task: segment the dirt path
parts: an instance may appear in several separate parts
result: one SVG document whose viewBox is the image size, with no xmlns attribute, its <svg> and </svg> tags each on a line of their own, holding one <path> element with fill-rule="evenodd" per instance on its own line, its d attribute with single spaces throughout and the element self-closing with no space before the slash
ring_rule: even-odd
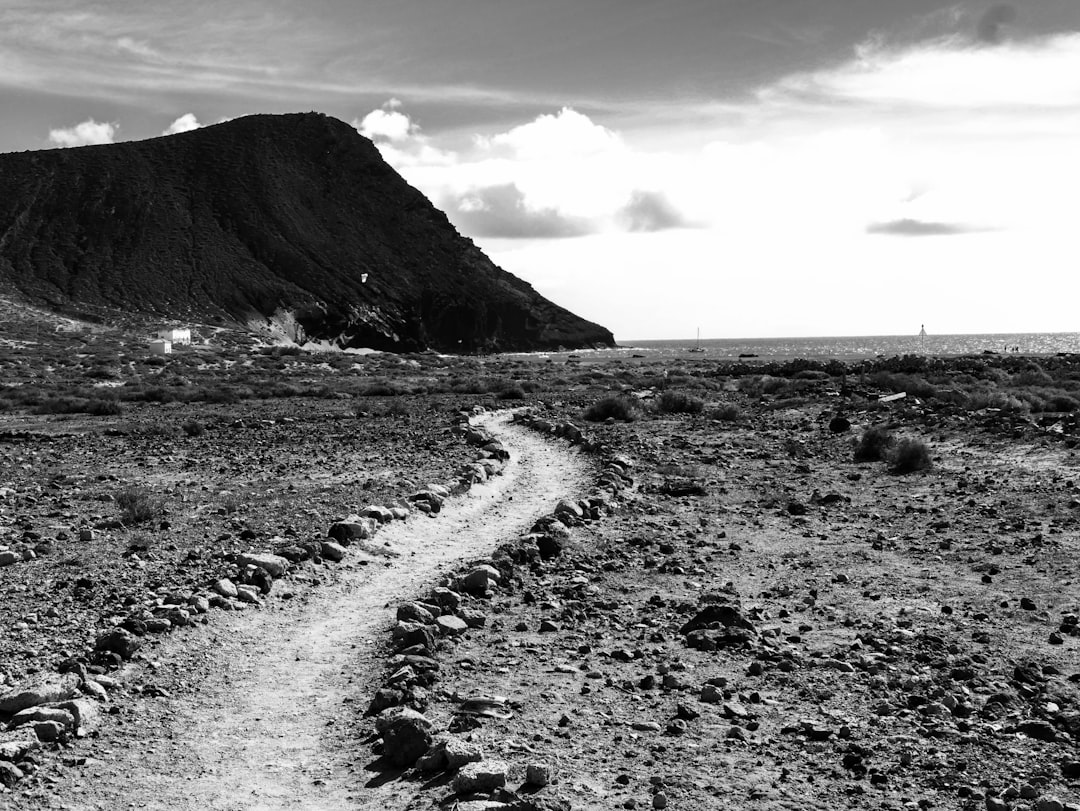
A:
<svg viewBox="0 0 1080 811">
<path fill-rule="evenodd" d="M 577 455 L 510 424 L 504 415 L 486 419 L 486 427 L 512 451 L 503 475 L 450 502 L 436 519 L 420 515 L 384 529 L 377 541 L 388 541 L 403 555 L 388 565 L 377 559 L 364 566 L 352 555 L 320 589 L 300 590 L 293 601 L 272 600 L 263 611 L 216 616 L 210 627 L 176 639 L 155 666 L 131 674 L 133 680 L 176 688 L 174 695 L 140 701 L 111 720 L 99 741 L 81 748 L 92 756 L 85 764 L 68 766 L 48 807 L 119 809 L 287 809 L 400 808 L 409 801 L 391 783 L 373 791 L 363 786 L 373 776 L 362 768 L 372 758 L 350 728 L 371 694 L 373 677 L 383 665 L 376 652 L 393 617 L 389 606 L 421 590 L 454 562 L 492 550 L 500 541 L 521 533 L 561 498 L 584 489 L 588 465 Z"/>
</svg>

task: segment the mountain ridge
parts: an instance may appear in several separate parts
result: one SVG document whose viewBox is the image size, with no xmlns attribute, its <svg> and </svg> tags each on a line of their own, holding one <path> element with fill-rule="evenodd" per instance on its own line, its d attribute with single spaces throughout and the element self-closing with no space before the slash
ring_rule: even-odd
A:
<svg viewBox="0 0 1080 811">
<path fill-rule="evenodd" d="M 264 319 L 296 325 L 294 338 L 385 350 L 510 351 L 613 345 L 612 333 L 543 298 L 531 286 L 495 265 L 471 240 L 458 234 L 447 218 L 385 162 L 374 145 L 348 124 L 318 113 L 249 116 L 186 133 L 117 144 L 0 155 L 0 286 L 57 309 L 79 304 L 119 308 L 167 318 L 245 321 Z"/>
</svg>

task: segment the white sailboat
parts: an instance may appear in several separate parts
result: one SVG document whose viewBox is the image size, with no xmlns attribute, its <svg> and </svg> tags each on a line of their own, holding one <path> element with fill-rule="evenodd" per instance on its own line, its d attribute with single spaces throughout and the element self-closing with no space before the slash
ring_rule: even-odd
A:
<svg viewBox="0 0 1080 811">
<path fill-rule="evenodd" d="M 698 328 L 696 341 L 694 347 L 687 350 L 687 351 L 697 353 L 701 353 L 707 351 L 702 347 L 700 345 L 700 328 Z"/>
</svg>

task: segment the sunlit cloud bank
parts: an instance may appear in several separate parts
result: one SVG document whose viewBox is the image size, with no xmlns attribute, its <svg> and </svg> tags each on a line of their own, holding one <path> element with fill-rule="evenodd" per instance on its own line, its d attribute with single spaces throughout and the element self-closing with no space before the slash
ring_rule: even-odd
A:
<svg viewBox="0 0 1080 811">
<path fill-rule="evenodd" d="M 114 123 L 103 122 L 99 123 L 92 119 L 88 119 L 71 127 L 51 129 L 48 135 L 49 144 L 59 147 L 73 147 L 113 143 L 118 130 L 118 125 Z"/>
<path fill-rule="evenodd" d="M 692 319 L 715 335 L 815 334 L 905 331 L 920 321 L 948 322 L 952 331 L 1015 329 L 1076 329 L 1074 318 L 1061 302 L 993 292 L 1014 286 L 1021 267 L 1027 283 L 1055 285 L 1069 262 L 1073 191 L 1080 182 L 1075 143 L 1080 142 L 1080 33 L 1009 41 L 1004 20 L 990 19 L 971 38 L 942 37 L 901 45 L 871 39 L 831 68 L 793 74 L 762 88 L 734 111 L 728 101 L 709 127 L 700 125 L 709 105 L 697 106 L 675 140 L 647 127 L 620 129 L 572 108 L 557 109 L 497 132 L 475 132 L 469 144 L 454 150 L 417 126 L 406 99 L 365 122 L 387 160 L 439 205 L 465 234 L 479 238 L 497 261 L 572 308 L 619 331 L 648 323 L 653 337 L 687 333 L 687 308 L 701 309 Z M 854 297 L 887 285 L 891 306 L 856 324 Z M 763 282 L 770 292 L 768 308 L 700 305 L 746 295 Z"/>
<path fill-rule="evenodd" d="M 202 126 L 193 113 L 187 113 L 174 120 L 162 134 L 169 135 L 192 131 L 198 129 Z"/>
</svg>

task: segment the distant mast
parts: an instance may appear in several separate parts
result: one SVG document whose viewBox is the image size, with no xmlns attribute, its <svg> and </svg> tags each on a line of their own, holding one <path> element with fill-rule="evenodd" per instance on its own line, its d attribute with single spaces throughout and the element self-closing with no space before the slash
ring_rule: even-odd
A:
<svg viewBox="0 0 1080 811">
<path fill-rule="evenodd" d="M 925 325 L 924 323 L 921 327 L 918 337 L 923 338 L 927 337 L 927 334 L 925 329 Z"/>
<path fill-rule="evenodd" d="M 694 347 L 687 350 L 689 352 L 698 353 L 702 353 L 706 351 L 703 347 L 700 346 L 700 327 L 697 330 L 697 335 Z"/>
</svg>

